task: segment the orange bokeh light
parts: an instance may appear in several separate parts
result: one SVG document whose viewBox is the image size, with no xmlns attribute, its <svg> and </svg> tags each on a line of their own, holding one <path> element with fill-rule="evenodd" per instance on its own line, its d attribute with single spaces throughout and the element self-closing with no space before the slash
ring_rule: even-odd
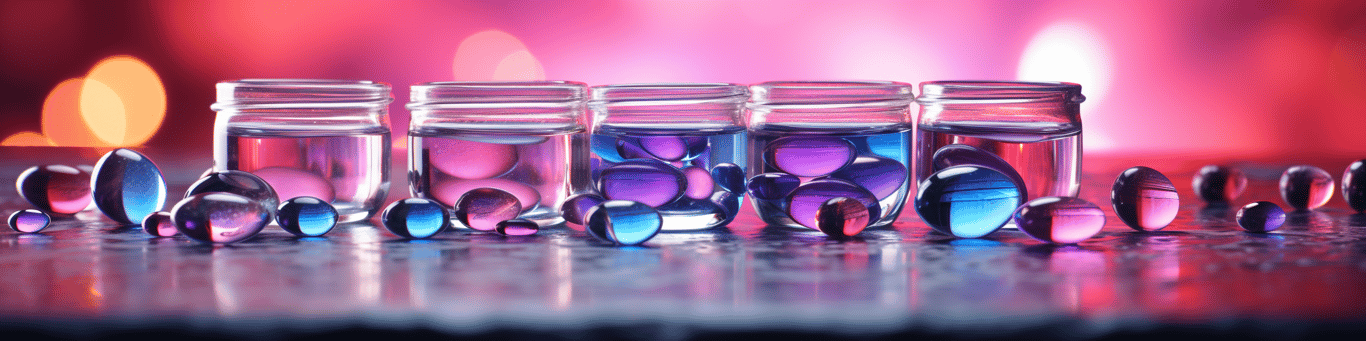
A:
<svg viewBox="0 0 1366 341">
<path fill-rule="evenodd" d="M 0 146 L 54 146 L 54 144 L 46 137 L 39 133 L 35 132 L 24 131 L 12 135 L 0 141 Z"/>
<path fill-rule="evenodd" d="M 98 139 L 85 123 L 80 110 L 80 95 L 84 81 L 80 78 L 72 78 L 59 83 L 49 94 L 43 104 L 41 125 L 42 133 L 56 145 L 61 146 L 103 146 L 107 144 Z"/>
<path fill-rule="evenodd" d="M 124 146 L 140 145 L 156 133 L 166 114 L 166 93 L 161 80 L 150 66 L 135 57 L 127 56 L 114 56 L 105 59 L 96 64 L 87 75 L 81 89 L 81 113 L 85 121 L 100 140 L 113 145 Z"/>
</svg>

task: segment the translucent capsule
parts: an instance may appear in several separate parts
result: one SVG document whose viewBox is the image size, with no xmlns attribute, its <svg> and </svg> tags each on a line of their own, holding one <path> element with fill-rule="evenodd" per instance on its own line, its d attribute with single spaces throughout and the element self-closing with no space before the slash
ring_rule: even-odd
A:
<svg viewBox="0 0 1366 341">
<path fill-rule="evenodd" d="M 622 200 L 609 200 L 599 205 L 590 212 L 584 229 L 592 236 L 600 240 L 619 245 L 636 245 L 652 239 L 662 228 L 662 218 L 656 210 L 649 206 L 641 203 Z"/>
<path fill-rule="evenodd" d="M 478 188 L 465 193 L 455 204 L 453 208 L 456 219 L 469 228 L 482 231 L 493 231 L 499 222 L 516 218 L 523 211 L 517 197 L 510 193 L 501 190 L 490 188 Z"/>
<path fill-rule="evenodd" d="M 711 176 L 717 185 L 726 191 L 740 193 L 745 191 L 745 187 L 744 169 L 737 165 L 730 163 L 720 163 L 711 168 Z"/>
<path fill-rule="evenodd" d="M 1227 204 L 1242 194 L 1247 185 L 1247 178 L 1240 170 L 1231 167 L 1218 165 L 1206 165 L 1199 170 L 1192 180 L 1192 187 L 1197 195 L 1208 204 Z"/>
<path fill-rule="evenodd" d="M 91 194 L 91 173 L 73 167 L 61 165 L 45 165 L 30 167 L 19 175 L 16 186 L 21 197 L 40 210 L 60 215 L 70 215 L 81 211 L 88 207 L 92 199 Z"/>
<path fill-rule="evenodd" d="M 729 224 L 739 213 L 742 203 L 744 195 L 741 193 L 724 191 L 714 193 L 710 199 L 711 202 L 721 208 L 725 213 L 725 217 L 721 221 L 716 223 L 715 226 L 723 226 Z"/>
<path fill-rule="evenodd" d="M 1286 214 L 1282 208 L 1272 202 L 1264 201 L 1258 201 L 1244 206 L 1236 213 L 1236 220 L 1239 226 L 1249 232 L 1263 233 L 1273 231 L 1279 228 L 1286 221 Z"/>
<path fill-rule="evenodd" d="M 875 156 L 859 156 L 852 163 L 831 174 L 832 177 L 850 181 L 870 191 L 880 200 L 897 192 L 908 179 L 907 167 L 900 162 L 888 158 Z"/>
<path fill-rule="evenodd" d="M 683 196 L 688 185 L 685 175 L 679 170 L 668 164 L 653 159 L 632 159 L 617 164 L 603 170 L 597 184 L 600 193 L 609 200 L 629 200 L 656 207 L 672 202 Z"/>
<path fill-rule="evenodd" d="M 1029 201 L 1017 209 L 1013 215 L 1013 220 L 1020 229 L 1028 235 L 1041 241 L 1058 244 L 1069 244 L 1081 242 L 1099 233 L 1105 222 L 1105 213 L 1097 206 L 1084 200 L 1073 197 L 1042 197 Z"/>
<path fill-rule="evenodd" d="M 497 224 L 494 230 L 497 233 L 504 236 L 526 236 L 536 234 L 539 230 L 539 225 L 532 221 L 521 219 L 513 219 L 509 220 L 503 221 Z"/>
<path fill-rule="evenodd" d="M 1157 231 L 1169 225 L 1176 217 L 1179 207 L 1179 196 L 1170 180 L 1158 171 L 1147 167 L 1138 166 L 1126 170 L 1119 175 L 1112 187 L 1111 198 L 1116 215 L 1130 227 L 1139 231 Z"/>
<path fill-rule="evenodd" d="M 276 220 L 281 228 L 297 236 L 304 237 L 312 237 L 321 236 L 329 232 L 335 227 L 339 215 L 335 208 L 329 203 L 318 198 L 304 196 L 290 199 L 279 207 Z"/>
<path fill-rule="evenodd" d="M 590 147 L 592 152 L 601 159 L 613 163 L 624 162 L 627 158 L 620 154 L 617 139 L 608 136 L 600 135 L 595 135 L 590 138 Z"/>
<path fill-rule="evenodd" d="M 157 237 L 170 237 L 179 233 L 172 216 L 169 212 L 159 211 L 151 214 L 144 218 L 142 222 L 143 231 L 148 234 Z"/>
<path fill-rule="evenodd" d="M 1342 179 L 1342 194 L 1344 199 L 1352 209 L 1359 212 L 1366 211 L 1366 160 L 1358 160 L 1349 165 L 1345 170 Z"/>
<path fill-rule="evenodd" d="M 599 195 L 588 193 L 584 193 L 571 196 L 565 199 L 561 206 L 560 211 L 561 215 L 567 222 L 580 225 L 584 225 L 584 220 L 589 210 L 607 200 Z"/>
<path fill-rule="evenodd" d="M 493 178 L 506 173 L 516 166 L 519 160 L 519 155 L 515 145 L 471 141 L 453 138 L 424 138 L 423 142 L 427 144 L 426 151 L 428 160 L 433 167 L 442 172 L 457 178 L 475 180 Z"/>
<path fill-rule="evenodd" d="M 685 196 L 695 199 L 708 199 L 715 190 L 715 183 L 709 171 L 701 167 L 693 166 L 682 169 L 683 174 L 687 180 L 687 187 L 685 191 Z"/>
<path fill-rule="evenodd" d="M 189 238 L 205 243 L 233 243 L 248 239 L 259 233 L 270 221 L 270 210 L 263 204 L 253 199 L 235 194 L 223 192 L 212 192 L 193 195 L 182 200 L 172 209 L 171 215 L 178 231 Z"/>
<path fill-rule="evenodd" d="M 192 184 L 186 192 L 185 197 L 201 193 L 218 192 L 232 193 L 247 197 L 262 203 L 273 211 L 279 206 L 280 200 L 277 194 L 265 180 L 251 173 L 233 170 L 213 172 Z"/>
<path fill-rule="evenodd" d="M 308 196 L 317 198 L 330 203 L 335 199 L 335 188 L 328 180 L 317 174 L 302 170 L 285 167 L 267 167 L 250 172 L 259 177 L 271 185 L 272 189 L 276 191 L 279 200 L 286 200 L 298 197 Z"/>
<path fill-rule="evenodd" d="M 784 172 L 801 177 L 813 177 L 826 175 L 836 171 L 853 161 L 856 154 L 854 145 L 848 141 L 838 137 L 820 136 L 789 136 L 776 139 L 767 146 L 764 155 L 765 161 L 770 165 Z"/>
<path fill-rule="evenodd" d="M 442 205 L 434 201 L 418 198 L 409 198 L 391 203 L 383 212 L 381 216 L 381 222 L 388 230 L 397 235 L 405 238 L 416 239 L 428 238 L 445 229 L 450 223 L 450 216 Z"/>
<path fill-rule="evenodd" d="M 92 198 L 96 205 L 106 216 L 121 224 L 134 224 L 153 212 L 161 210 L 164 206 L 166 198 L 166 184 L 160 171 L 152 161 L 143 155 L 132 150 L 119 148 L 106 154 L 97 162 L 91 177 Z"/>
<path fill-rule="evenodd" d="M 1330 200 L 1333 192 L 1334 181 L 1330 174 L 1323 170 L 1314 166 L 1302 165 L 1292 167 L 1286 170 L 1282 175 L 1279 182 L 1280 193 L 1286 203 L 1297 210 L 1315 209 L 1324 205 Z"/>
<path fill-rule="evenodd" d="M 815 217 L 817 229 L 830 236 L 838 238 L 846 238 L 858 234 L 869 225 L 870 219 L 869 211 L 866 205 L 854 199 L 839 197 L 830 200 L 821 205 L 817 212 Z"/>
<path fill-rule="evenodd" d="M 747 186 L 750 195 L 757 199 L 764 200 L 778 200 L 786 197 L 801 184 L 801 179 L 791 174 L 781 173 L 764 173 L 755 176 L 749 179 Z"/>
<path fill-rule="evenodd" d="M 51 222 L 51 217 L 42 211 L 34 209 L 25 209 L 13 213 L 9 216 L 8 221 L 9 226 L 15 231 L 23 233 L 36 233 L 48 227 Z"/>
<path fill-rule="evenodd" d="M 434 185 L 433 197 L 439 201 L 449 206 L 453 206 L 469 191 L 480 188 L 489 188 L 501 190 L 513 194 L 524 212 L 533 209 L 542 201 L 542 195 L 534 188 L 520 182 L 504 179 L 486 179 L 484 180 L 444 181 Z"/>
<path fill-rule="evenodd" d="M 833 199 L 842 197 L 852 199 L 864 204 L 868 210 L 871 220 L 875 221 L 880 218 L 881 207 L 875 196 L 863 188 L 844 180 L 828 178 L 810 181 L 797 187 L 788 197 L 788 215 L 799 224 L 814 229 L 820 228 L 815 216 L 823 204 Z"/>
<path fill-rule="evenodd" d="M 970 145 L 960 144 L 952 144 L 939 148 L 932 156 L 932 167 L 935 172 L 949 167 L 961 165 L 973 165 L 991 168 L 1008 176 L 1017 186 L 1022 198 L 1029 198 L 1028 190 L 1022 176 L 1007 162 L 995 154 Z"/>
<path fill-rule="evenodd" d="M 626 136 L 619 138 L 619 153 L 627 158 L 638 158 L 649 157 L 665 161 L 688 161 L 707 151 L 708 145 L 706 137 L 688 136 Z"/>
<path fill-rule="evenodd" d="M 975 238 L 987 235 L 997 230 L 1007 222 L 1016 208 L 1023 203 L 1024 198 L 1018 187 L 1008 176 L 995 169 L 979 166 L 962 165 L 949 167 L 936 172 L 920 184 L 915 200 L 916 209 L 923 221 L 939 232 L 962 238 Z"/>
</svg>

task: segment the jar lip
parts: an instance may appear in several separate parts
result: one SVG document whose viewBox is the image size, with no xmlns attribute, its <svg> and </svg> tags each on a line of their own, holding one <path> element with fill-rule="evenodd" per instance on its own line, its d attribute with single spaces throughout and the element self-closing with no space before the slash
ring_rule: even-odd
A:
<svg viewBox="0 0 1366 341">
<path fill-rule="evenodd" d="M 920 86 L 921 94 L 917 101 L 923 103 L 927 103 L 939 101 L 960 101 L 1033 100 L 1056 99 L 1060 95 L 1069 103 L 1080 103 L 1086 98 L 1081 94 L 1082 88 L 1081 84 L 1066 82 L 1022 81 L 983 80 L 945 80 L 939 81 L 922 82 Z"/>
<path fill-rule="evenodd" d="M 590 96 L 592 104 L 614 104 L 622 102 L 653 101 L 696 101 L 741 103 L 749 98 L 749 89 L 743 85 L 728 83 L 639 83 L 637 84 L 620 84 L 593 86 L 590 90 Z"/>
<path fill-rule="evenodd" d="M 560 103 L 581 101 L 586 97 L 587 87 L 585 83 L 569 81 L 443 81 L 420 83 L 411 86 L 409 108 L 437 105 L 466 105 L 484 103 L 513 103 L 518 102 L 541 103 Z"/>
<path fill-rule="evenodd" d="M 365 80 L 297 79 L 242 79 L 216 83 L 217 101 L 210 107 L 216 111 L 232 109 L 310 108 L 324 108 L 383 107 L 393 100 L 389 84 Z"/>
<path fill-rule="evenodd" d="M 874 103 L 895 104 L 895 102 L 910 102 L 913 98 L 913 84 L 889 81 L 798 81 L 771 81 L 750 86 L 752 96 L 750 100 L 752 105 L 812 105 L 827 104 Z"/>
</svg>

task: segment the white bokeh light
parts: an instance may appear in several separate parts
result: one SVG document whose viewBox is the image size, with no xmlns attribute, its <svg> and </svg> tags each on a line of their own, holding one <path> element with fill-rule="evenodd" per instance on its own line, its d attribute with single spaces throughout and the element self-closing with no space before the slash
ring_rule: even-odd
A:
<svg viewBox="0 0 1366 341">
<path fill-rule="evenodd" d="M 1105 41 L 1089 27 L 1075 22 L 1057 22 L 1046 27 L 1034 36 L 1023 52 L 1017 70 L 1017 79 L 1035 81 L 1061 81 L 1082 84 L 1084 94 L 1087 98 L 1082 111 L 1084 117 L 1089 117 L 1102 102 L 1110 86 L 1114 72 L 1110 50 Z M 1114 143 L 1106 132 L 1093 129 L 1083 135 L 1084 143 L 1088 149 L 1106 149 L 1114 147 Z"/>
</svg>

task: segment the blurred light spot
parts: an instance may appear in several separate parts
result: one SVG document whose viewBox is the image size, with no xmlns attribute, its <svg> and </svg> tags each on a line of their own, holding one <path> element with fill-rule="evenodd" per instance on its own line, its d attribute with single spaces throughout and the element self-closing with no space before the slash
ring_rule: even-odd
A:
<svg viewBox="0 0 1366 341">
<path fill-rule="evenodd" d="M 493 80 L 500 81 L 512 81 L 541 80 L 545 79 L 544 71 L 538 60 L 528 51 L 523 50 L 512 53 L 501 60 L 494 71 L 493 76 Z"/>
<path fill-rule="evenodd" d="M 96 137 L 108 144 L 118 145 L 122 142 L 124 133 L 126 129 L 126 108 L 118 94 L 110 87 L 101 81 L 88 79 L 83 82 L 79 98 L 79 106 L 81 115 L 86 125 L 92 129 Z"/>
<path fill-rule="evenodd" d="M 0 146 L 54 146 L 54 144 L 46 137 L 39 133 L 35 132 L 24 131 L 22 132 L 16 133 L 0 141 Z"/>
<path fill-rule="evenodd" d="M 48 95 L 43 104 L 41 126 L 43 134 L 57 146 L 103 146 L 108 144 L 101 141 L 85 123 L 80 110 L 80 95 L 84 81 L 80 78 L 72 78 L 59 83 Z"/>
<path fill-rule="evenodd" d="M 1089 106 L 1094 107 L 1104 96 L 1110 85 L 1113 71 L 1111 54 L 1102 38 L 1089 28 L 1077 23 L 1061 22 L 1049 26 L 1037 33 L 1024 50 L 1017 71 L 1017 79 L 1023 80 L 1072 82 L 1081 84 Z"/>
<path fill-rule="evenodd" d="M 520 40 L 505 32 L 498 30 L 487 30 L 473 34 L 462 41 L 455 54 L 453 65 L 454 80 L 476 81 L 540 79 L 544 77 L 539 63 L 527 50 Z M 517 77 L 530 77 L 539 74 L 539 78 L 514 78 Z"/>
<path fill-rule="evenodd" d="M 109 144 L 119 146 L 135 146 L 145 142 L 155 134 L 166 114 L 166 95 L 164 87 L 154 70 L 139 59 L 129 56 L 114 56 L 105 59 L 96 64 L 87 75 L 81 89 L 80 108 L 82 116 L 97 138 Z"/>
</svg>

